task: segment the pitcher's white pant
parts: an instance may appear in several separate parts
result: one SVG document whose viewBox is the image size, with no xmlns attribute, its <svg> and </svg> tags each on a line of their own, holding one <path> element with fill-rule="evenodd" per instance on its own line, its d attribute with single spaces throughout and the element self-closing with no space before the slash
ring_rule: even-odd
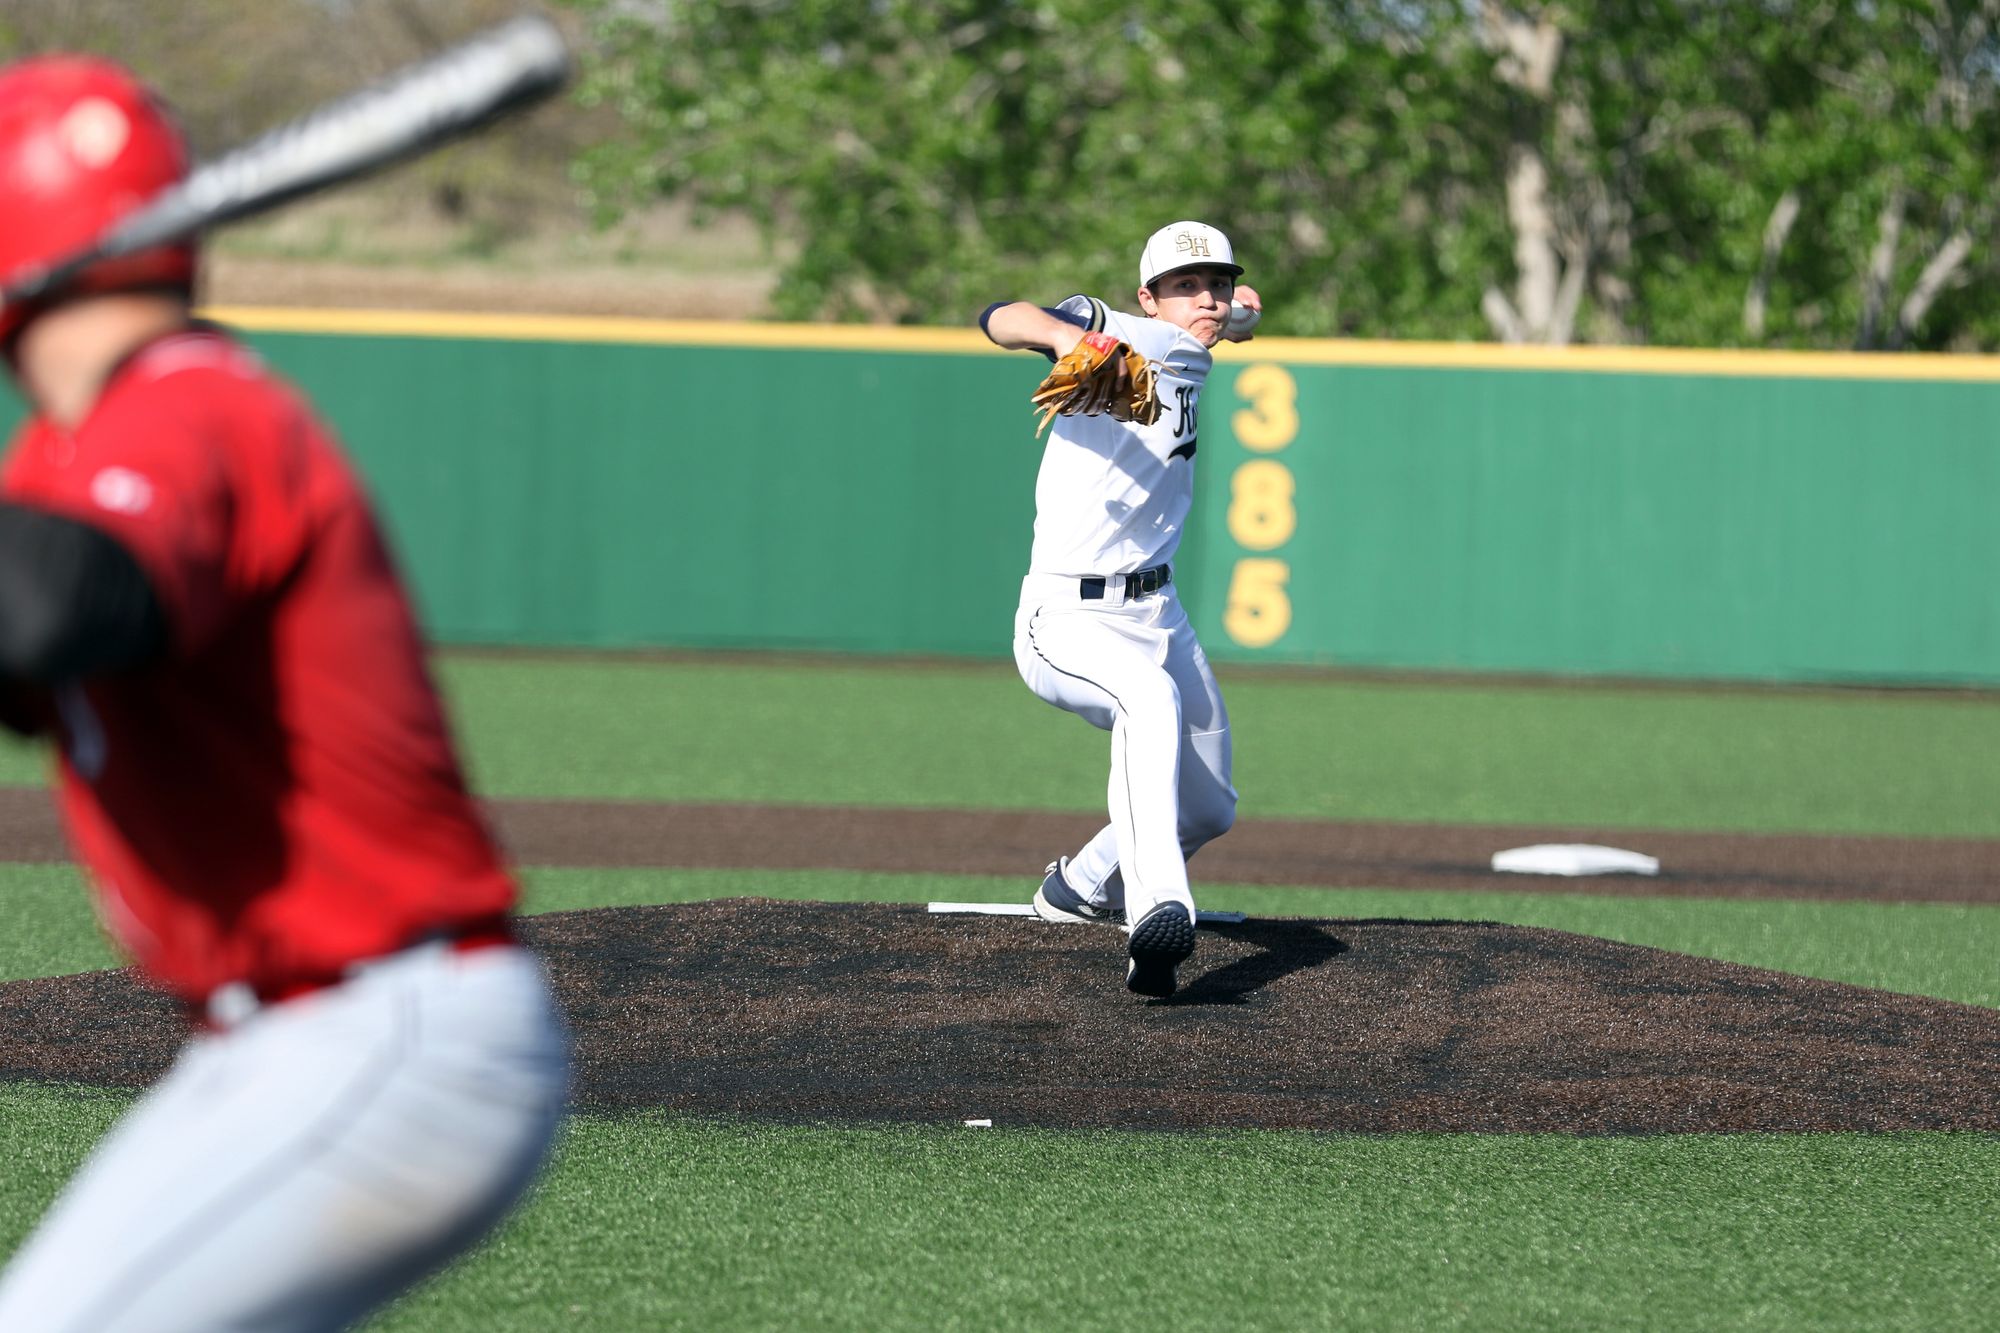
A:
<svg viewBox="0 0 2000 1333">
<path fill-rule="evenodd" d="M 457 954 L 444 945 L 425 945 L 361 967 L 342 985 L 259 1010 L 230 1030 L 194 1037 L 165 1078 L 113 1128 L 0 1279 L 0 1328 L 12 1333 L 317 1333 L 344 1328 L 472 1245 L 508 1211 L 531 1183 L 553 1139 L 567 1095 L 567 1040 L 538 958 L 513 946 Z"/>
<path fill-rule="evenodd" d="M 1073 889 L 1092 901 L 1115 906 L 1121 902 L 1134 923 L 1162 901 L 1179 901 L 1194 915 L 1185 858 L 1233 826 L 1237 794 L 1231 783 L 1231 746 L 1227 715 L 1217 682 L 1171 584 L 1153 595 L 1127 601 L 1113 588 L 1103 600 L 1082 600 L 1076 578 L 1028 576 L 1016 620 L 1014 648 L 1018 670 L 1029 687 L 1041 698 L 1112 733 L 1111 770 L 1107 791 L 1110 822 L 1067 862 L 1063 873 Z"/>
</svg>

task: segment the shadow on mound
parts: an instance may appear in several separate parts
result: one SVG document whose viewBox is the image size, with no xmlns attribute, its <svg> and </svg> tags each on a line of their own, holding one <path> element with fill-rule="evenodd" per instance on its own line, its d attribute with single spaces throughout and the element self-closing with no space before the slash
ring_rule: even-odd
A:
<svg viewBox="0 0 2000 1333">
<path fill-rule="evenodd" d="M 1268 1127 L 1367 1132 L 1640 1132 L 2000 1129 L 2000 1012 L 1825 982 L 1543 929 L 1465 922 L 1259 920 L 1205 931 L 1172 1001 L 1144 1003 L 1123 990 L 1123 934 L 1106 927 L 1050 926 L 1021 917 L 929 916 L 922 907 L 739 900 L 565 913 L 528 919 L 525 934 L 544 951 L 578 1038 L 578 1104 L 804 1122 L 993 1120 L 996 1125 L 1186 1129 Z M 172 1011 L 121 971 L 0 985 L 0 1076 L 132 1086 L 157 1076 L 180 1036 Z"/>
</svg>

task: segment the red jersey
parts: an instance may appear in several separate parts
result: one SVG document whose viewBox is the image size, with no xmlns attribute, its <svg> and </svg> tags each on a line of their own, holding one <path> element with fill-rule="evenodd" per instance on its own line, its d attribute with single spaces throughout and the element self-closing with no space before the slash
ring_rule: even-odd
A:
<svg viewBox="0 0 2000 1333">
<path fill-rule="evenodd" d="M 218 330 L 192 329 L 150 343 L 115 370 L 84 423 L 70 433 L 38 418 L 24 424 L 0 472 L 0 496 L 95 525 L 121 542 L 143 567 L 168 619 L 170 645 L 153 664 L 54 691 L 62 810 L 73 843 L 93 876 L 106 925 L 147 975 L 175 994 L 194 999 L 231 980 L 273 986 L 333 978 L 351 961 L 391 952 L 431 932 L 508 911 L 517 893 L 467 790 L 412 614 L 364 492 L 329 434 L 292 390 L 269 374 L 254 355 Z"/>
</svg>

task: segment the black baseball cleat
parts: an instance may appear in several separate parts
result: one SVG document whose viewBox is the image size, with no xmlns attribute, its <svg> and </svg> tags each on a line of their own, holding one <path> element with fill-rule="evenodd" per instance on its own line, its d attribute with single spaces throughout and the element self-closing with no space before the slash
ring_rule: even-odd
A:
<svg viewBox="0 0 2000 1333">
<path fill-rule="evenodd" d="M 1178 902 L 1165 902 L 1155 907 L 1129 931 L 1127 988 L 1137 994 L 1158 998 L 1170 997 L 1176 990 L 1176 968 L 1193 954 L 1195 946 L 1195 925 L 1187 909 Z"/>
<path fill-rule="evenodd" d="M 1076 893 L 1063 875 L 1061 861 L 1049 864 L 1044 880 L 1034 896 L 1033 904 L 1036 915 L 1046 921 L 1056 923 L 1124 924 L 1125 914 L 1121 908 L 1097 906 Z"/>
</svg>

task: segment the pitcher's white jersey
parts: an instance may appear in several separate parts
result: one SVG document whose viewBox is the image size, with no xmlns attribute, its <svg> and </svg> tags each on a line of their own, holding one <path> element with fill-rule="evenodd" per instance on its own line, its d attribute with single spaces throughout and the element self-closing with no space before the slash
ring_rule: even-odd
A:
<svg viewBox="0 0 2000 1333">
<path fill-rule="evenodd" d="M 1091 297 L 1078 294 L 1060 303 L 1059 310 L 1121 340 L 1158 365 L 1158 387 L 1164 410 L 1153 425 L 1121 422 L 1108 415 L 1055 417 L 1035 487 L 1037 511 L 1029 572 L 1078 576 L 1129 573 L 1172 560 L 1191 504 L 1198 400 L 1212 364 L 1212 354 L 1190 333 L 1167 321 L 1122 313 Z"/>
</svg>

